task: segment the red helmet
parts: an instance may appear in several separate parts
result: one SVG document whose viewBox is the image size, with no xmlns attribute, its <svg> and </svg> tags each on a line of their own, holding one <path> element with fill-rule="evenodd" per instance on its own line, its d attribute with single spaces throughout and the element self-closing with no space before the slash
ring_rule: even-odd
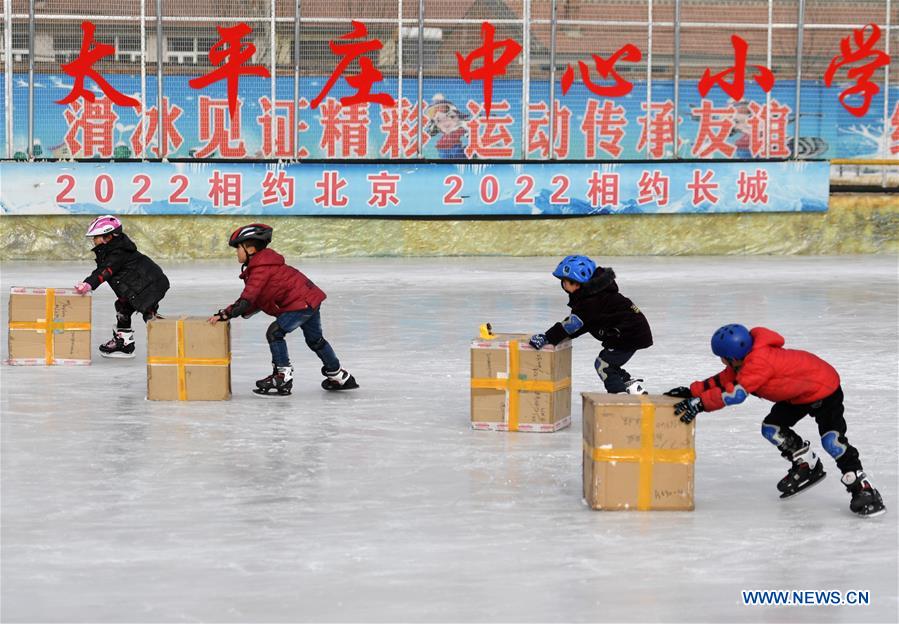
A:
<svg viewBox="0 0 899 624">
<path fill-rule="evenodd" d="M 229 245 L 236 248 L 241 243 L 251 240 L 261 241 L 268 243 L 272 241 L 273 228 L 267 225 L 259 223 L 253 223 L 239 228 L 232 233 L 229 239 Z"/>
</svg>

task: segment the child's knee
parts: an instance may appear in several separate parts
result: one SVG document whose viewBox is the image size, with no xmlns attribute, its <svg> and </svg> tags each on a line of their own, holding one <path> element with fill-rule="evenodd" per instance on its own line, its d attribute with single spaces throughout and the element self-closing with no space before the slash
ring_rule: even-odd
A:
<svg viewBox="0 0 899 624">
<path fill-rule="evenodd" d="M 774 445 L 778 447 L 785 442 L 786 438 L 783 433 L 780 427 L 774 424 L 770 423 L 765 420 L 762 422 L 761 431 L 762 436 Z"/>
<path fill-rule="evenodd" d="M 327 341 L 321 336 L 311 339 L 308 336 L 306 339 L 306 343 L 309 348 L 314 351 L 318 351 L 322 349 L 327 345 Z"/>
<path fill-rule="evenodd" d="M 281 326 L 277 322 L 273 322 L 268 328 L 266 334 L 266 338 L 269 343 L 278 341 L 283 340 L 286 334 Z"/>
<path fill-rule="evenodd" d="M 788 427 L 783 427 L 769 420 L 770 415 L 763 420 L 761 431 L 762 435 L 780 450 L 785 457 L 803 447 L 805 443 L 803 439 L 794 431 Z"/>
<path fill-rule="evenodd" d="M 603 360 L 599 357 L 597 357 L 594 363 L 595 368 L 597 373 L 601 380 L 605 381 L 608 376 L 608 371 L 609 363 Z"/>
<path fill-rule="evenodd" d="M 836 460 L 843 456 L 849 448 L 848 441 L 836 431 L 828 431 L 821 436 L 822 445 L 827 452 Z"/>
</svg>

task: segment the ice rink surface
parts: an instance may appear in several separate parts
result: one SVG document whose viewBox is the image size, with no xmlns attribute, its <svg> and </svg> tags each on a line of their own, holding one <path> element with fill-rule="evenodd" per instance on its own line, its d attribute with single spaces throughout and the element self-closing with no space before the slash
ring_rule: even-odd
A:
<svg viewBox="0 0 899 624">
<path fill-rule="evenodd" d="M 145 401 L 145 327 L 136 317 L 137 359 L 113 361 L 94 356 L 92 367 L 2 367 L 2 620 L 6 622 L 564 621 L 803 622 L 897 622 L 897 339 L 897 257 L 598 258 L 618 272 L 620 289 L 641 307 L 651 323 L 656 343 L 626 366 L 655 393 L 713 374 L 721 368 L 709 349 L 710 333 L 725 322 L 765 325 L 786 336 L 787 346 L 812 350 L 841 372 L 850 437 L 889 513 L 869 521 L 853 516 L 833 461 L 825 455 L 826 481 L 794 499 L 779 501 L 775 487 L 788 465 L 758 431 L 770 403 L 752 397 L 740 406 L 698 416 L 695 512 L 593 512 L 581 502 L 581 409 L 575 398 L 572 427 L 553 434 L 476 432 L 469 428 L 469 342 L 485 320 L 501 331 L 541 332 L 566 315 L 566 296 L 550 273 L 560 258 L 353 259 L 293 261 L 329 294 L 322 310 L 325 334 L 362 388 L 342 395 L 321 390 L 320 364 L 297 332 L 288 338 L 297 377 L 292 398 L 264 400 L 249 393 L 254 381 L 270 372 L 264 315 L 232 322 L 234 399 L 217 404 Z M 174 286 L 160 308 L 163 314 L 208 315 L 238 297 L 237 262 L 221 262 L 162 263 Z M 868 606 L 743 606 L 740 590 L 868 590 Z M 2 265 L 3 316 L 10 286 L 70 286 L 90 272 L 88 263 Z M 592 364 L 600 345 L 587 335 L 574 342 L 574 393 L 602 390 Z M 108 338 L 113 321 L 113 294 L 103 285 L 94 298 L 94 345 Z M 806 418 L 796 428 L 822 452 L 814 422 Z"/>
</svg>

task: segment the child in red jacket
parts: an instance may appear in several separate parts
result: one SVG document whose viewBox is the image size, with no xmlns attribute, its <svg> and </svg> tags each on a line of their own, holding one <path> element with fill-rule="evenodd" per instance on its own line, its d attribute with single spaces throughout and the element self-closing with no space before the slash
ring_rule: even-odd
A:
<svg viewBox="0 0 899 624">
<path fill-rule="evenodd" d="M 245 281 L 245 287 L 237 301 L 209 318 L 211 324 L 241 316 L 247 318 L 260 310 L 276 318 L 266 333 L 272 355 L 273 370 L 272 374 L 256 382 L 255 394 L 266 395 L 272 390 L 278 395 L 290 395 L 292 388 L 293 370 L 289 359 L 285 335 L 301 327 L 307 345 L 323 361 L 322 374 L 326 377 L 321 386 L 327 390 L 344 390 L 358 388 L 355 378 L 342 368 L 333 349 L 323 336 L 321 327 L 320 306 L 327 295 L 298 270 L 285 264 L 284 257 L 267 247 L 272 238 L 273 228 L 257 223 L 238 228 L 229 238 L 229 245 L 237 249 L 237 260 L 243 264 L 240 278 Z"/>
<path fill-rule="evenodd" d="M 842 391 L 838 372 L 825 361 L 807 351 L 784 349 L 784 337 L 762 326 L 749 330 L 738 323 L 720 327 L 711 339 L 712 350 L 726 366 L 725 370 L 711 378 L 695 382 L 689 387 L 674 388 L 665 394 L 686 399 L 675 405 L 675 412 L 687 424 L 700 412 L 717 410 L 726 406 L 740 403 L 750 394 L 775 402 L 769 414 L 762 422 L 762 435 L 771 442 L 792 465 L 787 474 L 777 485 L 783 499 L 812 486 L 825 476 L 822 464 L 810 447 L 791 427 L 808 414 L 817 421 L 823 447 L 835 460 L 843 475 L 841 480 L 851 495 L 850 510 L 857 514 L 869 517 L 886 512 L 879 491 L 872 487 L 863 471 L 858 452 L 847 440 Z"/>
</svg>

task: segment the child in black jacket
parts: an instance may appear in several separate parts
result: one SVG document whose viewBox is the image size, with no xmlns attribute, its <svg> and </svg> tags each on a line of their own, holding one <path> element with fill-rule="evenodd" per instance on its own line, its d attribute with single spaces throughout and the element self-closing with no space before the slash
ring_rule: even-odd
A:
<svg viewBox="0 0 899 624">
<path fill-rule="evenodd" d="M 638 350 L 652 346 L 652 335 L 647 319 L 640 310 L 631 300 L 619 293 L 614 271 L 610 268 L 598 268 L 589 257 L 573 255 L 562 260 L 552 275 L 561 280 L 562 287 L 569 295 L 570 315 L 562 321 L 555 323 L 547 332 L 531 336 L 529 344 L 538 350 L 547 344 L 557 345 L 567 338 L 575 338 L 588 332 L 602 343 L 603 348 L 595 361 L 595 368 L 608 393 L 647 394 L 640 379 L 633 378 L 622 367 Z"/>
<path fill-rule="evenodd" d="M 115 216 L 105 215 L 94 220 L 89 227 L 86 236 L 93 239 L 97 268 L 74 288 L 82 295 L 99 287 L 103 282 L 108 282 L 118 298 L 115 303 L 117 325 L 111 340 L 99 346 L 102 357 L 114 358 L 133 358 L 135 349 L 131 318 L 135 312 L 140 312 L 145 322 L 158 316 L 159 303 L 169 288 L 169 282 L 162 270 L 153 260 L 138 251 L 135 244 L 123 232 L 121 223 Z"/>
</svg>

